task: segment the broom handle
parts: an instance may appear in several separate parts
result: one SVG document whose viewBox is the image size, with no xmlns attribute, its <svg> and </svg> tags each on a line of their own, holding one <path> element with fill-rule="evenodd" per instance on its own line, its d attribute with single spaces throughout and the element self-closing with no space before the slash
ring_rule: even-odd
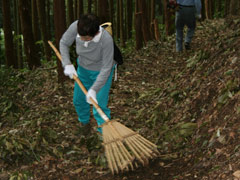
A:
<svg viewBox="0 0 240 180">
<path fill-rule="evenodd" d="M 105 122 L 106 122 L 110 121 L 108 117 L 106 115 L 102 110 L 98 104 L 90 97 L 90 99 L 93 105 L 96 109 L 97 111 Z M 81 89 L 84 93 L 86 96 L 88 92 L 80 80 L 77 76 L 73 74 L 73 78 L 77 83 Z M 48 41 L 49 44 L 52 48 L 60 61 L 62 61 L 62 58 L 59 52 L 56 48 L 52 43 L 51 41 Z"/>
</svg>

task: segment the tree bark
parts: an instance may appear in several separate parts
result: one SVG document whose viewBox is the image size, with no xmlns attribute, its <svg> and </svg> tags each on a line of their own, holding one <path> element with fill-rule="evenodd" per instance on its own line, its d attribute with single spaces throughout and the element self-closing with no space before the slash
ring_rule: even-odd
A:
<svg viewBox="0 0 240 180">
<path fill-rule="evenodd" d="M 74 20 L 74 15 L 73 4 L 73 0 L 67 0 L 67 25 L 69 26 Z"/>
<path fill-rule="evenodd" d="M 40 66 L 41 65 L 39 57 L 36 51 L 36 46 L 33 39 L 34 39 L 33 36 L 31 22 L 31 16 L 30 10 L 31 4 L 31 0 L 19 0 L 19 7 L 18 5 L 20 15 L 22 31 L 23 35 L 24 43 L 24 48 L 28 65 L 30 69 L 33 69 Z"/>
<path fill-rule="evenodd" d="M 126 17 L 127 23 L 127 39 L 131 39 L 132 37 L 132 32 L 133 16 L 133 4 L 132 0 L 127 0 L 127 19 Z"/>
<path fill-rule="evenodd" d="M 139 6 L 139 11 L 142 12 L 142 31 L 145 43 L 146 44 L 150 39 L 151 41 L 150 27 L 149 20 L 146 18 L 150 17 L 148 15 L 148 11 L 147 7 L 146 9 L 147 5 L 145 0 L 138 0 L 140 1 Z"/>
<path fill-rule="evenodd" d="M 170 35 L 171 35 L 175 32 L 174 23 L 175 25 L 174 21 L 174 17 L 173 19 L 174 15 L 167 9 L 167 0 L 164 0 L 164 13 L 165 21 L 164 19 L 165 27 L 165 31 L 167 36 Z"/>
<path fill-rule="evenodd" d="M 231 0 L 225 0 L 225 17 L 229 15 L 230 13 L 230 6 Z"/>
<path fill-rule="evenodd" d="M 65 4 L 65 0 L 55 0 L 53 1 L 54 17 L 55 34 L 56 44 L 56 48 L 59 49 L 59 43 L 62 36 L 66 29 L 66 25 Z M 63 84 L 65 77 L 63 73 L 63 70 L 61 62 L 60 63 L 58 59 L 57 61 L 57 65 L 58 77 L 58 83 L 59 83 Z"/>
<path fill-rule="evenodd" d="M 8 67 L 13 66 L 11 67 L 18 68 L 17 60 L 16 55 L 16 53 L 14 49 L 13 38 L 12 29 L 11 20 L 11 16 L 10 11 L 11 13 L 10 5 L 10 1 L 8 0 L 4 0 L 2 1 L 3 19 L 3 26 L 5 42 L 5 53 L 6 63 Z"/>
<path fill-rule="evenodd" d="M 38 0 L 34 0 L 30 1 L 32 2 L 32 25 L 34 40 L 35 42 L 40 40 L 41 38 L 40 32 L 39 29 L 39 23 L 38 23 L 39 21 L 38 16 L 37 3 L 36 1 Z"/>
<path fill-rule="evenodd" d="M 18 68 L 23 68 L 23 64 L 22 47 L 23 47 L 22 44 L 22 39 L 20 35 L 21 32 L 20 21 L 18 7 L 18 0 L 14 0 L 14 34 L 15 38 L 14 39 L 14 43 L 16 51 L 17 60 Z"/>
<path fill-rule="evenodd" d="M 155 37 L 155 26 L 154 22 L 155 18 L 155 0 L 151 0 L 151 4 L 150 13 L 151 17 L 150 15 L 151 19 L 150 17 L 150 27 L 152 39 L 156 38 Z"/>
<path fill-rule="evenodd" d="M 239 0 L 231 0 L 230 3 L 230 14 L 233 15 L 240 15 L 239 8 L 240 8 L 240 4 Z"/>
<path fill-rule="evenodd" d="M 84 9 L 83 0 L 79 0 L 78 9 L 78 13 L 79 15 L 84 14 Z"/>
<path fill-rule="evenodd" d="M 86 12 L 91 13 L 92 11 L 92 0 L 88 0 L 88 11 Z"/>
<path fill-rule="evenodd" d="M 135 36 L 136 42 L 136 50 L 138 50 L 142 48 L 143 46 L 143 41 L 142 26 L 142 12 L 139 12 L 139 3 L 141 3 L 140 1 L 136 1 L 135 6 L 135 24 L 136 38 Z"/>
<path fill-rule="evenodd" d="M 49 41 L 48 34 L 46 24 L 46 15 L 45 4 L 46 0 L 37 0 L 37 4 L 38 14 L 40 26 L 41 32 L 43 43 L 45 55 L 46 58 L 49 62 L 51 59 L 51 49 L 49 45 L 48 44 L 48 39 Z"/>
<path fill-rule="evenodd" d="M 108 0 L 98 0 L 98 15 L 101 23 L 104 23 L 110 20 L 109 15 L 109 7 Z"/>
</svg>

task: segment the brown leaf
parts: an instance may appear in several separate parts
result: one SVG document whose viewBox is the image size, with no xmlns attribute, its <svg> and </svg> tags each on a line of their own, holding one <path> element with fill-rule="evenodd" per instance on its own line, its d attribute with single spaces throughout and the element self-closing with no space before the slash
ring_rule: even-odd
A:
<svg viewBox="0 0 240 180">
<path fill-rule="evenodd" d="M 234 176 L 238 178 L 240 178 L 240 170 L 238 170 L 234 172 L 233 175 Z"/>
</svg>

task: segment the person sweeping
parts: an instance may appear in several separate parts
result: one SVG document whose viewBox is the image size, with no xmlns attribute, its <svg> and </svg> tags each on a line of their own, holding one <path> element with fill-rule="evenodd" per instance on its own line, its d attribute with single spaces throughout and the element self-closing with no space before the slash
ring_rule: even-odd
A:
<svg viewBox="0 0 240 180">
<path fill-rule="evenodd" d="M 73 103 L 82 127 L 82 131 L 83 135 L 87 135 L 91 131 L 90 120 L 90 104 L 92 103 L 90 99 L 91 98 L 98 104 L 109 119 L 110 119 L 110 110 L 108 106 L 109 93 L 112 82 L 112 78 L 114 69 L 116 63 L 113 58 L 114 51 L 113 40 L 111 35 L 105 30 L 100 26 L 100 22 L 97 16 L 92 14 L 85 14 L 81 15 L 79 19 L 72 23 L 63 35 L 60 41 L 60 51 L 62 58 L 62 65 L 64 69 L 64 74 L 72 79 L 74 74 L 76 76 L 80 79 L 87 90 L 87 95 L 84 94 L 76 82 L 74 88 Z M 76 46 L 76 52 L 78 56 L 76 60 L 77 62 L 77 71 L 74 66 L 70 60 L 70 55 L 69 50 L 72 45 L 75 40 Z M 98 126 L 102 125 L 105 122 L 93 106 L 93 115 L 97 122 Z M 98 128 L 98 132 L 102 133 L 102 129 Z"/>
<path fill-rule="evenodd" d="M 82 15 L 78 20 L 71 24 L 60 40 L 60 47 L 61 55 L 50 41 L 48 41 L 49 44 L 53 49 L 64 68 L 64 74 L 75 80 L 74 95 L 73 101 L 77 112 L 79 120 L 83 127 L 85 137 L 89 131 L 90 105 L 92 103 L 94 108 L 93 113 L 98 125 L 98 129 L 102 135 L 104 149 L 108 164 L 108 166 L 113 174 L 126 171 L 133 170 L 138 167 L 140 162 L 144 166 L 149 164 L 149 160 L 159 156 L 158 146 L 145 138 L 138 133 L 132 130 L 116 120 L 110 120 L 110 111 L 107 106 L 109 93 L 115 64 L 121 64 L 121 54 L 116 53 L 116 47 L 110 34 L 99 26 L 99 21 L 96 15 L 86 14 L 88 15 Z M 76 43 L 76 51 L 78 55 L 77 61 L 78 67 L 77 72 L 70 60 L 69 48 L 73 43 L 75 39 Z"/>
</svg>

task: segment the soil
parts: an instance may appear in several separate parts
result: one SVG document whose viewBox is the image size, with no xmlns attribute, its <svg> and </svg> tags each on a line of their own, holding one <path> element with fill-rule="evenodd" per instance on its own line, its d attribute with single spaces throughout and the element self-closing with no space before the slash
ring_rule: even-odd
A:
<svg viewBox="0 0 240 180">
<path fill-rule="evenodd" d="M 69 80 L 65 82 L 64 89 L 57 84 L 57 74 L 55 69 L 45 69 L 36 71 L 34 75 L 26 75 L 26 79 L 36 80 L 38 84 L 18 84 L 18 90 L 28 105 L 18 102 L 17 106 L 23 109 L 28 108 L 21 116 L 20 121 L 24 119 L 32 119 L 32 123 L 37 119 L 36 124 L 20 123 L 18 128 L 25 130 L 24 137 L 29 136 L 28 131 L 33 137 L 39 137 L 37 142 L 42 145 L 34 149 L 35 155 L 30 153 L 29 159 L 20 160 L 16 161 L 16 157 L 12 156 L 0 162 L 0 179 L 12 177 L 29 177 L 40 180 L 51 179 L 74 180 L 72 179 L 125 180 L 141 179 L 148 180 L 191 180 L 195 179 L 204 180 L 235 180 L 240 179 L 240 146 L 239 142 L 240 128 L 240 78 L 240 19 L 235 17 L 208 21 L 198 23 L 195 36 L 191 45 L 191 50 L 180 53 L 175 53 L 175 35 L 163 39 L 159 42 L 153 41 L 141 50 L 124 53 L 124 64 L 118 67 L 118 80 L 113 82 L 110 97 L 109 107 L 112 113 L 112 117 L 137 132 L 157 145 L 160 153 L 159 157 L 150 161 L 146 166 L 139 165 L 134 171 L 122 172 L 113 176 L 108 168 L 101 143 L 94 127 L 88 137 L 84 138 L 81 134 L 79 125 L 72 102 L 72 95 L 73 83 Z M 6 123 L 1 127 L 5 129 L 4 133 L 12 129 L 10 123 Z M 23 93 L 31 90 L 38 89 L 35 94 Z M 92 126 L 95 127 L 96 123 L 92 117 Z M 35 135 L 41 131 L 41 137 Z"/>
</svg>

